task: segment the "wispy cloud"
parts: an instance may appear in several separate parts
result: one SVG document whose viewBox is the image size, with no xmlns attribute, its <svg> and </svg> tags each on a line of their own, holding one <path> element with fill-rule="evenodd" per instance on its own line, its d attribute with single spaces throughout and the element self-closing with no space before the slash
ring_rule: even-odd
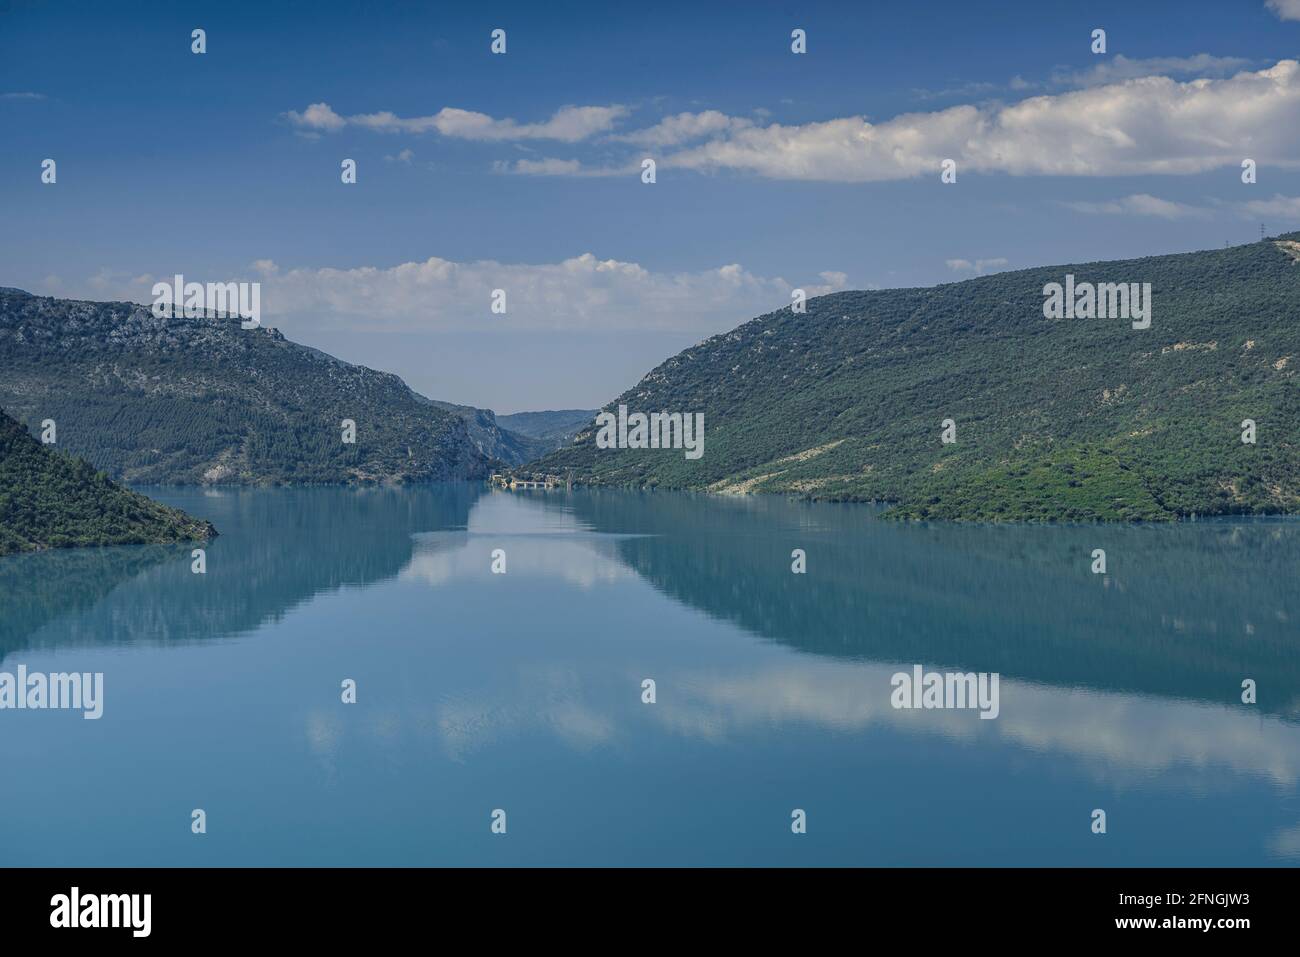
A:
<svg viewBox="0 0 1300 957">
<path fill-rule="evenodd" d="M 1008 265 L 1008 260 L 1002 256 L 997 258 L 978 259 L 974 261 L 959 258 L 946 260 L 945 264 L 951 271 L 981 275 L 989 271 L 996 271 Z"/>
<path fill-rule="evenodd" d="M 1063 201 L 1062 205 L 1081 213 L 1100 215 L 1129 215 L 1154 217 L 1170 220 L 1177 220 L 1197 218 L 1208 218 L 1212 213 L 1204 208 L 1163 199 L 1147 194 L 1133 194 L 1122 198 L 1100 201 Z"/>
<path fill-rule="evenodd" d="M 43 100 L 48 98 L 43 94 L 32 92 L 7 92 L 5 93 L 0 93 L 0 100 Z"/>
<path fill-rule="evenodd" d="M 1239 212 L 1248 217 L 1261 217 L 1265 216 L 1288 221 L 1300 221 L 1300 196 L 1287 196 L 1276 194 L 1268 199 L 1250 201 L 1239 205 Z"/>
<path fill-rule="evenodd" d="M 1128 58 L 1121 54 L 1099 62 L 1084 70 L 1059 69 L 1053 72 L 1052 82 L 1059 85 L 1088 87 L 1122 82 L 1128 80 L 1156 76 L 1184 77 L 1191 76 L 1202 78 L 1227 76 L 1251 66 L 1251 60 L 1239 57 L 1220 57 L 1202 53 L 1187 57 Z"/>
<path fill-rule="evenodd" d="M 430 116 L 401 117 L 390 111 L 345 116 L 338 113 L 326 102 L 310 104 L 303 112 L 289 110 L 282 116 L 297 129 L 318 133 L 334 133 L 351 126 L 379 132 L 418 134 L 436 132 L 444 136 L 477 141 L 504 141 L 539 139 L 573 143 L 611 130 L 615 122 L 628 114 L 628 108 L 619 105 L 599 106 L 563 106 L 543 123 L 522 123 L 510 118 L 499 119 L 483 113 L 447 107 Z"/>
<path fill-rule="evenodd" d="M 529 159 L 519 159 L 512 162 L 498 161 L 493 164 L 493 171 L 501 173 L 535 176 L 587 177 L 604 177 L 627 174 L 640 167 L 633 162 L 623 167 L 610 167 L 588 166 L 575 159 L 542 158 L 537 160 Z"/>
<path fill-rule="evenodd" d="M 1052 90 L 1075 89 L 1117 83 L 1127 80 L 1153 76 L 1215 78 L 1225 77 L 1252 66 L 1253 61 L 1242 57 L 1216 56 L 1206 53 L 1183 57 L 1130 58 L 1120 54 L 1097 62 L 1084 69 L 1057 66 L 1045 80 L 1028 80 L 1020 75 L 1013 76 L 1004 83 L 984 81 L 967 82 L 940 89 L 913 89 L 912 94 L 922 101 L 959 98 L 974 101 L 987 100 L 1006 94 L 1025 93 L 1032 90 Z"/>
<path fill-rule="evenodd" d="M 921 100 L 947 99 L 956 97 L 963 98 L 974 98 L 990 96 L 1007 88 L 1000 84 L 991 82 L 980 82 L 972 81 L 940 89 L 915 88 L 911 91 L 913 96 Z"/>
<path fill-rule="evenodd" d="M 1266 6 L 1281 20 L 1300 20 L 1300 0 L 1267 0 Z"/>
<path fill-rule="evenodd" d="M 1123 215 L 1153 217 L 1173 221 L 1192 219 L 1209 219 L 1219 215 L 1234 215 L 1241 218 L 1252 219 L 1264 217 L 1285 221 L 1300 221 L 1300 197 L 1276 194 L 1269 198 L 1238 202 L 1210 199 L 1205 207 L 1167 200 L 1146 194 L 1135 194 L 1119 198 L 1097 201 L 1059 201 L 1059 205 L 1089 215 Z"/>
<path fill-rule="evenodd" d="M 655 148 L 674 146 L 687 142 L 749 128 L 755 124 L 747 118 L 731 117 L 714 109 L 698 113 L 685 112 L 665 118 L 653 126 L 629 133 L 613 135 L 609 139 Z"/>
</svg>

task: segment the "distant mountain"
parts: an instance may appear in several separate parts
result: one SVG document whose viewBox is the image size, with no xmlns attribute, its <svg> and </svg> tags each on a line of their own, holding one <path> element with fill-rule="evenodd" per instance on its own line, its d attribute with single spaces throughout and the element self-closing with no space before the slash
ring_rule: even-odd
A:
<svg viewBox="0 0 1300 957">
<path fill-rule="evenodd" d="M 460 416 L 465 422 L 471 438 L 482 453 L 509 466 L 520 466 L 534 461 L 559 448 L 566 446 L 583 427 L 591 422 L 596 414 L 595 410 L 567 410 L 517 413 L 497 416 L 493 411 L 427 399 L 433 405 Z"/>
<path fill-rule="evenodd" d="M 473 441 L 463 418 L 420 397 L 394 375 L 351 364 L 291 342 L 274 329 L 243 330 L 235 318 L 156 318 L 147 307 L 131 303 L 101 303 L 36 297 L 18 290 L 0 289 L 0 405 L 34 428 L 47 418 L 56 422 L 59 447 L 85 458 L 117 479 L 137 483 L 318 483 L 477 479 L 491 471 L 489 457 Z M 343 442 L 344 419 L 355 423 L 355 443 Z"/>
<path fill-rule="evenodd" d="M 550 411 L 523 412 L 496 416 L 496 421 L 510 431 L 551 443 L 547 451 L 568 445 L 581 430 L 592 422 L 598 410 L 556 410 Z"/>
<path fill-rule="evenodd" d="M 216 532 L 209 523 L 162 505 L 112 482 L 83 460 L 71 458 L 40 444 L 14 419 L 0 411 L 0 554 L 75 546 L 162 543 L 208 539 Z"/>
<path fill-rule="evenodd" d="M 483 454 L 511 466 L 521 465 L 539 458 L 558 447 L 557 443 L 501 427 L 501 418 L 491 411 L 434 400 L 426 400 L 435 406 L 461 417 L 465 423 L 472 441 Z"/>
<path fill-rule="evenodd" d="M 782 492 L 836 500 L 881 500 L 896 503 L 890 514 L 901 517 L 991 520 L 1156 520 L 1198 514 L 1300 511 L 1300 232 L 1273 240 L 1212 251 L 1020 270 L 929 288 L 837 293 L 808 301 L 804 315 L 783 307 L 670 358 L 605 408 L 705 414 L 705 453 L 693 461 L 678 450 L 598 449 L 593 427 L 584 428 L 574 444 L 530 466 L 588 483 L 744 492 Z M 1045 287 L 1069 276 L 1087 283 L 1150 283 L 1153 308 L 1150 328 L 1136 329 L 1124 318 L 1045 318 Z M 1256 423 L 1257 443 L 1242 442 L 1247 418 Z M 950 418 L 957 441 L 943 444 L 940 431 Z"/>
</svg>

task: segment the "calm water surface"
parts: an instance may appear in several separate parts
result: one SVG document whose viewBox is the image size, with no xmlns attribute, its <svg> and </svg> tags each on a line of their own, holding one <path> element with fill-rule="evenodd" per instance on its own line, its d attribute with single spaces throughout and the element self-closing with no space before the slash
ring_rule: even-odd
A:
<svg viewBox="0 0 1300 957">
<path fill-rule="evenodd" d="M 1300 521 L 1210 521 L 1163 527 L 1017 527 L 890 524 L 869 507 L 599 491 L 512 494 L 454 485 L 407 489 L 149 490 L 156 497 L 213 521 L 222 534 L 208 547 L 206 575 L 192 575 L 188 547 L 149 547 L 70 551 L 0 559 L 0 670 L 104 672 L 104 717 L 88 722 L 76 712 L 0 711 L 0 863 L 28 865 L 440 864 L 1293 865 L 1300 862 Z M 890 706 L 890 676 L 919 663 L 928 669 L 1000 672 L 1000 717 L 981 721 L 976 711 L 899 711 Z M 1109 575 L 1091 574 L 1092 549 L 1107 549 Z M 191 809 L 207 811 L 208 834 L 191 834 Z M 1258 704 L 1240 703 L 1242 679 L 1258 682 Z M 490 834 L 490 813 L 506 809 L 508 834 Z M 1092 809 L 1107 810 L 1108 834 L 1091 834 Z M 807 575 L 790 574 L 792 549 L 807 552 Z M 807 834 L 791 834 L 791 809 L 807 811 Z M 345 677 L 358 683 L 357 704 L 340 702 Z M 657 703 L 641 703 L 642 679 L 657 681 Z M 506 551 L 507 574 L 491 573 L 493 549 Z"/>
</svg>

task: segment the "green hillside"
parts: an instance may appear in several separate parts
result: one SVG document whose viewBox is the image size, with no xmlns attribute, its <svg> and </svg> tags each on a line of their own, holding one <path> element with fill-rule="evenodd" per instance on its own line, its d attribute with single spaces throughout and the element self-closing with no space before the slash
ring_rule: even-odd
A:
<svg viewBox="0 0 1300 957">
<path fill-rule="evenodd" d="M 133 483 L 290 483 L 387 482 L 486 477 L 491 461 L 472 441 L 463 418 L 433 404 L 408 388 L 397 376 L 354 365 L 289 341 L 274 329 L 242 330 L 238 318 L 155 318 L 147 307 L 129 303 L 97 303 L 36 297 L 14 289 L 0 289 L 0 405 L 35 430 L 45 418 L 56 421 L 59 447 L 84 458 L 113 477 Z M 342 442 L 344 419 L 356 423 L 355 444 Z"/>
<path fill-rule="evenodd" d="M 83 460 L 70 458 L 41 445 L 14 419 L 0 411 L 0 554 L 72 546 L 160 543 L 207 539 L 216 533 L 211 525 L 117 485 Z"/>
<path fill-rule="evenodd" d="M 679 450 L 597 449 L 594 428 L 531 467 L 539 472 L 568 473 L 582 483 L 742 492 L 782 492 L 827 499 L 890 501 L 894 517 L 990 520 L 1163 520 L 1191 514 L 1286 512 L 1300 510 L 1300 264 L 1300 233 L 1230 249 L 1016 271 L 930 288 L 837 293 L 809 301 L 805 315 L 783 308 L 669 358 L 605 409 L 705 413 L 705 454 L 692 462 Z M 1154 306 L 1150 329 L 1133 329 L 1125 319 L 1046 319 L 1043 288 L 1069 274 L 1079 282 L 1150 282 Z M 1249 417 L 1258 425 L 1258 444 L 1243 444 L 1241 422 Z M 956 422 L 956 443 L 941 443 L 943 420 Z"/>
</svg>

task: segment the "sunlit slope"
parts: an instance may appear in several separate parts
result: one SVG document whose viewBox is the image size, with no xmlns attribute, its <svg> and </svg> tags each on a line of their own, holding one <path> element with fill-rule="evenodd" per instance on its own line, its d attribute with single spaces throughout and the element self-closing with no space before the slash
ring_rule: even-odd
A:
<svg viewBox="0 0 1300 957">
<path fill-rule="evenodd" d="M 585 483 L 802 494 L 825 499 L 892 501 L 894 516 L 986 520 L 1156 520 L 1196 514 L 1296 511 L 1300 504 L 1300 408 L 1296 377 L 1300 353 L 1300 233 L 1224 250 L 1030 269 L 929 288 L 837 293 L 808 301 L 805 315 L 783 308 L 671 357 L 606 408 L 628 405 L 630 411 L 704 412 L 705 454 L 692 462 L 679 450 L 598 449 L 593 429 L 534 466 L 540 471 L 567 472 Z M 1044 319 L 1044 286 L 1071 274 L 1077 282 L 1151 283 L 1151 327 L 1135 330 L 1129 320 L 1106 318 Z M 1257 424 L 1257 443 L 1241 442 L 1245 418 Z M 955 422 L 956 442 L 940 442 L 945 419 Z"/>
</svg>

